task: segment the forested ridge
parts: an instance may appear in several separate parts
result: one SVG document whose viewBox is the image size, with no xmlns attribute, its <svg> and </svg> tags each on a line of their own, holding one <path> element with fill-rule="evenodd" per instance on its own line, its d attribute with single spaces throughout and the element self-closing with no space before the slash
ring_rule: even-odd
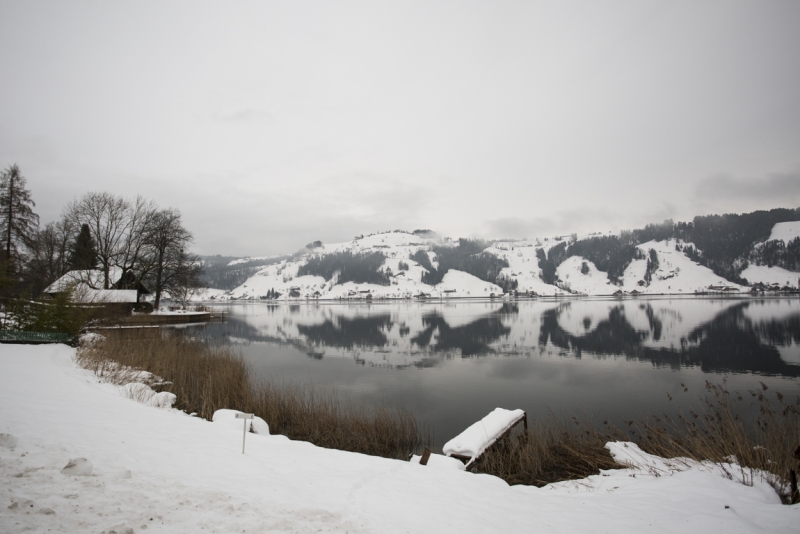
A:
<svg viewBox="0 0 800 534">
<path fill-rule="evenodd" d="M 596 236 L 570 243 L 562 242 L 545 253 L 544 248 L 537 251 L 543 280 L 551 284 L 557 282 L 556 269 L 566 259 L 573 256 L 581 256 L 593 262 L 599 270 L 607 272 L 610 280 L 617 284 L 628 265 L 635 259 L 646 259 L 637 246 L 654 240 L 677 239 L 683 241 L 684 245 L 677 245 L 688 257 L 730 281 L 743 284 L 748 282 L 740 277 L 742 272 L 749 264 L 776 266 L 795 271 L 800 268 L 800 239 L 796 238 L 787 243 L 780 241 L 767 241 L 775 224 L 800 220 L 800 209 L 781 209 L 758 211 L 752 213 L 697 216 L 690 222 L 674 223 L 671 219 L 659 224 L 649 224 L 641 229 L 621 232 L 619 236 Z"/>
<path fill-rule="evenodd" d="M 276 264 L 290 257 L 284 256 L 262 259 L 254 259 L 230 265 L 232 261 L 244 259 L 237 257 L 216 255 L 214 256 L 201 256 L 200 259 L 203 265 L 203 272 L 201 276 L 201 281 L 205 287 L 220 289 L 231 290 L 239 286 L 265 266 Z"/>
</svg>

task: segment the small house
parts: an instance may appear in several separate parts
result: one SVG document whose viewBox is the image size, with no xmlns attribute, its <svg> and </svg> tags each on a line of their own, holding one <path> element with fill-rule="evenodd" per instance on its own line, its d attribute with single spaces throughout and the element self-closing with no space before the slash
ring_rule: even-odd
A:
<svg viewBox="0 0 800 534">
<path fill-rule="evenodd" d="M 110 288 L 104 289 L 104 272 L 98 269 L 88 270 L 74 270 L 68 272 L 45 289 L 44 294 L 54 297 L 71 287 L 73 291 L 73 299 L 79 302 L 88 303 L 140 303 L 142 295 L 149 295 L 150 291 L 141 281 L 137 281 L 133 272 L 127 271 L 123 274 L 120 268 L 112 268 L 109 272 Z"/>
</svg>

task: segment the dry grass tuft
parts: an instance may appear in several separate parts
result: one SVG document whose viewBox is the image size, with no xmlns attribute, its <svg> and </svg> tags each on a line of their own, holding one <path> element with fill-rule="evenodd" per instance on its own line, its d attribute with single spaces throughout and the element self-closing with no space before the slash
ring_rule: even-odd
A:
<svg viewBox="0 0 800 534">
<path fill-rule="evenodd" d="M 613 469 L 623 467 L 616 463 L 605 448 L 607 442 L 627 438 L 619 433 L 598 431 L 591 423 L 582 425 L 575 419 L 568 421 L 551 416 L 549 420 L 540 420 L 531 425 L 527 436 L 519 433 L 506 438 L 492 448 L 479 463 L 478 469 L 482 472 L 498 476 L 510 484 L 521 484 L 542 486 L 559 481 L 581 479 L 594 474 L 599 474 L 601 469 Z"/>
<path fill-rule="evenodd" d="M 641 423 L 628 422 L 630 427 L 639 435 L 638 443 L 643 450 L 664 457 L 687 457 L 698 461 L 709 460 L 721 465 L 730 462 L 737 463 L 745 478 L 752 480 L 757 472 L 767 473 L 766 478 L 787 503 L 789 498 L 788 478 L 791 469 L 797 470 L 798 460 L 792 455 L 800 443 L 800 396 L 791 403 L 780 392 L 770 393 L 767 386 L 761 382 L 759 390 L 742 393 L 728 391 L 725 379 L 720 384 L 706 383 L 706 394 L 699 399 L 695 409 L 679 413 L 677 417 L 664 416 L 660 417 L 653 416 Z"/>
</svg>

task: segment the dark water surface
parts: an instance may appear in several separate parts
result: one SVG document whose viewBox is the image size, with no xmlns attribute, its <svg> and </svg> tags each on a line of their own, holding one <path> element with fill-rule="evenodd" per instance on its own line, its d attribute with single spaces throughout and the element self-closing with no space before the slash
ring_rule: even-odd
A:
<svg viewBox="0 0 800 534">
<path fill-rule="evenodd" d="M 729 389 L 743 392 L 766 386 L 793 399 L 800 393 L 800 298 L 763 299 L 662 297 L 619 300 L 613 299 L 549 300 L 506 302 L 445 301 L 432 303 L 400 302 L 365 304 L 231 304 L 223 307 L 229 314 L 228 322 L 194 327 L 202 336 L 239 345 L 256 377 L 331 385 L 353 401 L 404 406 L 429 425 L 438 446 L 496 407 L 525 409 L 533 420 L 553 413 L 616 422 L 677 410 L 705 392 L 705 381 L 720 383 L 725 377 Z"/>
</svg>

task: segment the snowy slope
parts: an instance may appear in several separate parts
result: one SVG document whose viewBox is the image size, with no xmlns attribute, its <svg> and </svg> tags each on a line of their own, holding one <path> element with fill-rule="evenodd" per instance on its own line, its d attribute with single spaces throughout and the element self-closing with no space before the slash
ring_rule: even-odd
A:
<svg viewBox="0 0 800 534">
<path fill-rule="evenodd" d="M 694 262 L 681 251 L 676 250 L 676 240 L 672 239 L 661 241 L 651 241 L 637 246 L 648 257 L 651 249 L 657 252 L 659 263 L 659 267 L 653 274 L 649 285 L 644 282 L 647 260 L 634 260 L 625 271 L 623 279 L 623 289 L 629 292 L 635 290 L 641 293 L 654 294 L 689 294 L 699 292 L 716 292 L 725 291 L 725 287 L 735 292 L 746 291 L 746 287 L 735 284 L 717 275 L 710 269 Z M 690 244 L 679 243 L 685 246 Z"/>
<path fill-rule="evenodd" d="M 396 299 L 411 298 L 422 295 L 434 298 L 477 297 L 488 297 L 493 293 L 500 296 L 503 292 L 499 286 L 485 282 L 469 274 L 454 270 L 448 272 L 440 284 L 433 286 L 421 282 L 422 274 L 428 271 L 408 257 L 420 250 L 428 251 L 431 246 L 443 242 L 437 237 L 423 237 L 403 232 L 391 232 L 359 238 L 349 242 L 323 245 L 307 255 L 293 258 L 264 268 L 228 294 L 227 298 L 244 299 L 257 299 L 272 290 L 279 292 L 282 299 L 366 299 L 368 295 L 372 299 L 389 298 Z M 341 284 L 316 276 L 297 276 L 299 267 L 304 264 L 312 254 L 326 254 L 346 251 L 357 253 L 382 252 L 386 257 L 382 270 L 392 270 L 391 286 L 349 282 Z M 408 266 L 408 270 L 400 270 L 401 261 Z M 290 297 L 293 288 L 298 296 Z M 437 266 L 434 258 L 433 267 Z"/>
<path fill-rule="evenodd" d="M 501 270 L 501 275 L 507 278 L 515 280 L 519 283 L 517 290 L 521 292 L 532 292 L 544 296 L 566 295 L 570 293 L 553 285 L 547 284 L 540 278 L 541 272 L 538 262 L 537 249 L 542 248 L 545 252 L 561 242 L 554 239 L 545 240 L 497 242 L 484 251 L 492 254 L 507 261 L 510 267 Z"/>
<path fill-rule="evenodd" d="M 741 272 L 741 277 L 747 280 L 749 284 L 761 283 L 767 285 L 777 284 L 781 286 L 787 285 L 792 287 L 796 287 L 800 286 L 800 273 L 790 271 L 778 266 L 759 266 L 751 264 Z"/>
<path fill-rule="evenodd" d="M 777 284 L 780 286 L 800 287 L 800 273 L 791 271 L 778 266 L 771 266 L 750 264 L 740 275 L 751 284 L 761 283 L 765 285 L 772 285 Z M 786 244 L 800 235 L 800 221 L 795 221 L 775 224 L 767 241 L 777 240 L 781 240 Z M 764 243 L 758 243 L 755 248 L 761 247 Z"/>
<path fill-rule="evenodd" d="M 783 240 L 787 245 L 791 240 L 800 236 L 800 221 L 794 221 L 790 222 L 778 223 L 774 225 L 768 241 L 775 240 Z"/>
<path fill-rule="evenodd" d="M 206 422 L 175 411 L 149 407 L 121 396 L 119 388 L 103 384 L 70 362 L 74 350 L 61 346 L 1 346 L 0 352 L 0 432 L 16 437 L 0 447 L 0 476 L 3 502 L 0 508 L 0 532 L 198 532 L 204 530 L 222 532 L 526 532 L 535 527 L 550 532 L 641 532 L 796 532 L 799 507 L 781 505 L 775 492 L 757 475 L 750 486 L 737 482 L 738 468 L 728 466 L 732 480 L 713 465 L 699 465 L 690 461 L 668 461 L 643 453 L 633 444 L 613 443 L 608 446 L 615 459 L 631 467 L 580 480 L 543 487 L 510 486 L 495 477 L 471 474 L 438 462 L 428 466 L 320 448 L 278 436 L 248 434 L 246 454 L 241 453 L 241 431 L 233 425 Z M 91 476 L 64 475 L 60 470 L 76 458 L 85 458 L 94 466 Z"/>
<path fill-rule="evenodd" d="M 621 288 L 611 283 L 606 272 L 598 270 L 593 263 L 579 256 L 573 256 L 564 261 L 556 270 L 557 276 L 562 282 L 562 287 L 569 288 L 572 292 L 585 295 L 612 295 Z M 587 273 L 582 273 L 582 269 L 585 262 L 587 269 Z"/>
</svg>

